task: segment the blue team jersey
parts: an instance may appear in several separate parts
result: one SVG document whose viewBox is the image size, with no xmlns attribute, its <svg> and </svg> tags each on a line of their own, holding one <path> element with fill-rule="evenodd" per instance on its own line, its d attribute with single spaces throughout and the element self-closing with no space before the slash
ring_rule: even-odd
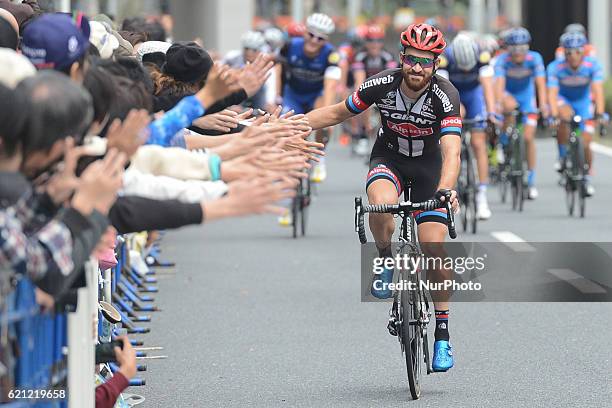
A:
<svg viewBox="0 0 612 408">
<path fill-rule="evenodd" d="M 498 56 L 495 66 L 495 77 L 505 77 L 505 90 L 512 94 L 515 95 L 535 94 L 534 79 L 540 77 L 545 77 L 546 73 L 542 57 L 538 52 L 529 50 L 522 64 L 516 64 L 512 62 L 510 53 L 505 52 Z"/>
<path fill-rule="evenodd" d="M 565 60 L 556 60 L 549 64 L 547 68 L 547 87 L 559 87 L 559 94 L 569 101 L 587 100 L 591 100 L 590 85 L 594 82 L 603 82 L 603 71 L 599 62 L 593 57 L 585 56 L 576 70 L 573 70 Z"/>
<path fill-rule="evenodd" d="M 330 43 L 326 43 L 316 57 L 312 58 L 307 57 L 304 53 L 304 38 L 294 38 L 281 50 L 280 55 L 284 63 L 283 67 L 287 85 L 293 90 L 300 93 L 314 94 L 323 90 L 324 78 L 325 72 L 329 66 L 337 66 L 341 57 Z"/>
<path fill-rule="evenodd" d="M 459 91 L 468 91 L 480 86 L 480 70 L 484 67 L 486 67 L 491 59 L 490 53 L 485 52 L 479 53 L 479 58 L 477 63 L 471 70 L 467 71 L 460 69 L 457 65 L 453 51 L 452 44 L 446 48 L 444 52 L 440 57 L 440 62 L 439 69 L 443 69 L 447 71 L 451 82 Z"/>
</svg>

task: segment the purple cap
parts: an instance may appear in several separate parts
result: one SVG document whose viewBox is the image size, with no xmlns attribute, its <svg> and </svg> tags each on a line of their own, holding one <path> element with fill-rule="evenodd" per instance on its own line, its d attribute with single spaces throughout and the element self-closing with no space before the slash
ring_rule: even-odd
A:
<svg viewBox="0 0 612 408">
<path fill-rule="evenodd" d="M 89 46 L 89 23 L 83 14 L 79 13 L 73 17 L 68 14 L 46 14 L 38 18 L 28 25 L 24 31 L 21 46 L 22 53 L 39 69 L 63 69 L 73 64 L 86 52 Z"/>
</svg>

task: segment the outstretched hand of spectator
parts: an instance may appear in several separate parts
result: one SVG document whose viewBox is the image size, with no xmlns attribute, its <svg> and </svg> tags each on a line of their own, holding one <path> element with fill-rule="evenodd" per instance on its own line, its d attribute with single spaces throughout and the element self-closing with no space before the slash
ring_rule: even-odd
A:
<svg viewBox="0 0 612 408">
<path fill-rule="evenodd" d="M 132 109 L 123 121 L 116 119 L 112 122 L 107 132 L 108 148 L 114 148 L 124 153 L 129 157 L 133 156 L 139 147 L 145 143 L 148 137 L 148 132 L 147 127 L 150 122 L 150 118 L 147 110 L 141 109 L 142 110 Z"/>
<path fill-rule="evenodd" d="M 205 86 L 199 91 L 195 95 L 205 109 L 207 109 L 216 102 L 239 90 L 241 86 L 238 81 L 237 71 L 233 70 L 228 66 L 215 63 L 212 68 L 211 68 L 207 77 Z"/>
<path fill-rule="evenodd" d="M 124 169 L 127 158 L 125 154 L 117 151 L 116 149 L 110 149 L 102 160 L 98 160 L 89 165 L 84 171 L 79 179 L 79 185 L 72 200 L 72 206 L 83 214 L 89 214 L 94 208 L 103 214 L 107 214 L 110 208 L 114 203 L 116 199 L 118 190 L 121 188 Z"/>
<path fill-rule="evenodd" d="M 119 372 L 125 376 L 128 380 L 132 378 L 136 375 L 137 370 L 136 357 L 136 352 L 133 348 L 128 337 L 126 336 L 122 336 L 117 339 L 122 340 L 123 346 L 122 348 L 116 346 L 114 349 L 116 359 L 119 366 Z"/>
<path fill-rule="evenodd" d="M 249 98 L 250 97 L 254 96 L 264 84 L 271 74 L 271 70 L 274 65 L 273 57 L 262 53 L 257 56 L 257 58 L 251 63 L 246 65 L 240 72 L 238 78 L 239 84 L 246 92 Z"/>
<path fill-rule="evenodd" d="M 267 176 L 269 177 L 259 177 L 248 180 L 237 181 L 229 184 L 228 193 L 223 197 L 217 200 L 202 203 L 202 207 L 205 220 L 208 221 L 222 218 L 266 213 L 283 214 L 285 209 L 276 205 L 277 202 L 295 196 L 295 187 L 298 182 L 295 178 L 283 177 Z"/>
</svg>

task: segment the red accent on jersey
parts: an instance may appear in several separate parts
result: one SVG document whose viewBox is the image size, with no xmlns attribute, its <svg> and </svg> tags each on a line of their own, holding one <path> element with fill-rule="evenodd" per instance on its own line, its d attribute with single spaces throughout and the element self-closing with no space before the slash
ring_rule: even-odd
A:
<svg viewBox="0 0 612 408">
<path fill-rule="evenodd" d="M 401 123 L 397 124 L 387 120 L 387 125 L 389 128 L 391 130 L 406 137 L 418 137 L 425 136 L 433 134 L 433 130 L 432 127 L 425 128 L 421 128 L 414 125 L 410 123 Z"/>
</svg>

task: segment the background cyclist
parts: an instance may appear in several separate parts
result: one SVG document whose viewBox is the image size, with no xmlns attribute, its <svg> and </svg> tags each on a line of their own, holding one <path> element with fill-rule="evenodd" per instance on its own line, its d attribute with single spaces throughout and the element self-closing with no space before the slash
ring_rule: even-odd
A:
<svg viewBox="0 0 612 408">
<path fill-rule="evenodd" d="M 578 23 L 573 23 L 566 26 L 563 33 L 578 33 L 584 35 L 586 39 L 587 35 L 586 28 L 582 24 Z M 583 52 L 585 56 L 594 57 L 596 56 L 596 51 L 595 47 L 591 44 L 587 42 L 583 48 Z M 560 44 L 555 51 L 555 59 L 563 60 L 565 57 L 564 47 Z"/>
<path fill-rule="evenodd" d="M 302 38 L 293 38 L 280 50 L 280 59 L 283 63 L 278 65 L 277 94 L 277 103 L 282 104 L 285 112 L 292 110 L 296 113 L 307 113 L 315 107 L 328 106 L 335 102 L 335 91 L 342 74 L 339 67 L 340 57 L 329 40 L 329 36 L 334 32 L 335 24 L 329 16 L 316 12 L 308 17 L 306 23 L 306 30 Z M 322 182 L 326 177 L 326 171 L 324 157 L 315 165 L 311 179 L 315 182 Z M 317 135 L 317 142 L 326 143 L 326 137 L 319 131 Z M 287 217 L 281 223 L 286 225 Z"/>
<path fill-rule="evenodd" d="M 234 68 L 242 69 L 246 64 L 253 62 L 266 46 L 266 41 L 264 35 L 258 31 L 251 30 L 243 34 L 241 38 L 241 42 L 242 50 L 229 51 L 222 62 Z M 268 111 L 273 111 L 275 107 L 274 105 L 275 93 L 275 78 L 273 72 L 258 92 L 250 98 L 243 102 L 243 107 L 250 107 Z"/>
<path fill-rule="evenodd" d="M 369 25 L 367 29 L 365 37 L 365 45 L 363 50 L 357 53 L 351 66 L 355 80 L 354 87 L 356 89 L 364 82 L 366 78 L 373 76 L 386 69 L 397 68 L 397 63 L 396 59 L 389 51 L 384 48 L 385 32 L 383 28 L 377 25 Z M 368 139 L 372 132 L 372 125 L 368 114 L 358 116 L 359 124 L 359 140 L 355 149 L 357 155 L 367 155 L 369 148 Z"/>
<path fill-rule="evenodd" d="M 381 113 L 381 127 L 372 151 L 366 186 L 369 204 L 396 204 L 408 180 L 412 182 L 411 200 L 417 202 L 441 196 L 444 190 L 451 190 L 451 201 L 454 208 L 458 208 L 456 192 L 452 190 L 456 183 L 459 171 L 461 143 L 461 123 L 458 91 L 448 80 L 435 74 L 439 64 L 439 56 L 446 45 L 443 35 L 438 29 L 426 24 L 412 24 L 401 35 L 401 68 L 384 71 L 365 81 L 346 101 L 310 112 L 307 116 L 313 129 L 335 125 L 366 110 L 375 103 Z M 448 321 L 448 293 L 432 293 L 436 312 L 436 322 L 433 369 L 437 371 L 445 371 L 453 366 L 452 348 L 449 342 Z M 438 243 L 444 242 L 447 231 L 446 221 L 447 215 L 441 211 L 430 211 L 416 214 L 418 236 L 425 254 L 440 256 Z M 392 214 L 370 214 L 369 224 L 381 257 L 392 257 L 391 240 L 396 226 Z M 428 270 L 428 279 L 436 281 L 450 278 L 451 271 L 441 268 Z M 384 285 L 381 291 L 373 285 L 372 294 L 379 298 L 387 298 L 393 295 Z M 374 282 L 390 283 L 393 278 L 393 270 L 385 270 Z"/>
<path fill-rule="evenodd" d="M 490 115 L 492 120 L 497 120 L 493 116 L 495 111 L 493 89 L 493 68 L 488 64 L 492 56 L 487 52 L 481 52 L 472 36 L 466 33 L 459 33 L 453 40 L 451 44 L 440 58 L 440 75 L 447 77 L 460 93 L 462 117 L 475 121 L 472 126 L 471 133 L 471 144 L 476 158 L 479 178 L 479 184 L 477 198 L 477 215 L 479 219 L 486 220 L 491 216 L 486 194 L 489 180 L 488 155 L 485 129 L 487 125 L 487 119 Z"/>
<path fill-rule="evenodd" d="M 603 73 L 600 63 L 593 57 L 585 56 L 585 47 L 588 43 L 585 35 L 577 32 L 563 34 L 560 39 L 560 44 L 564 50 L 564 60 L 554 60 L 547 68 L 549 100 L 551 109 L 551 115 L 564 121 L 570 121 L 575 114 L 582 118 L 581 127 L 586 159 L 589 169 L 592 169 L 592 157 L 590 145 L 594 129 L 592 100 L 594 100 L 595 114 L 595 119 L 602 121 L 604 112 Z M 569 133 L 569 125 L 563 121 L 559 126 L 557 134 L 559 157 L 558 170 L 562 170 L 563 163 L 567 152 L 567 144 Z M 589 171 L 586 182 L 586 192 L 588 196 L 593 196 L 595 189 L 591 183 Z"/>
<path fill-rule="evenodd" d="M 528 170 L 528 199 L 536 199 L 538 194 L 535 184 L 536 148 L 534 139 L 537 123 L 536 90 L 538 103 L 541 113 L 544 118 L 548 117 L 545 72 L 545 68 L 542 57 L 538 52 L 529 49 L 531 37 L 526 28 L 518 27 L 509 30 L 504 37 L 504 41 L 507 51 L 498 57 L 495 66 L 495 79 L 496 101 L 502 101 L 501 111 L 505 114 L 506 126 L 512 119 L 509 115 L 513 110 L 517 109 L 524 114 L 523 118 L 524 128 L 523 136 L 526 142 Z M 502 143 L 507 139 L 507 135 L 502 132 Z"/>
</svg>

